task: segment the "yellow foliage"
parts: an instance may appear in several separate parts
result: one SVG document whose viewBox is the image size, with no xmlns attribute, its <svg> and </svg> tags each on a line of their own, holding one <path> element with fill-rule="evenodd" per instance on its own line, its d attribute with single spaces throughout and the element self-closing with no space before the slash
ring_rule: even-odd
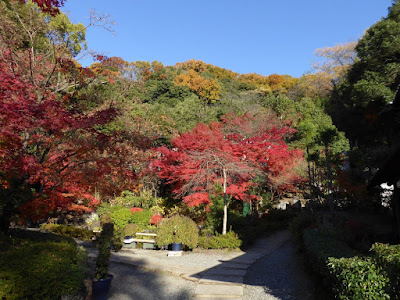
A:
<svg viewBox="0 0 400 300">
<path fill-rule="evenodd" d="M 188 72 L 177 76 L 174 81 L 176 85 L 181 86 L 185 86 L 189 87 L 189 89 L 195 93 L 202 99 L 208 103 L 217 101 L 220 97 L 221 91 L 220 85 L 216 79 L 207 79 L 201 76 L 193 70 L 189 70 Z"/>
<path fill-rule="evenodd" d="M 174 66 L 177 68 L 180 68 L 188 71 L 192 70 L 198 73 L 201 73 L 207 70 L 207 65 L 204 61 L 192 59 L 182 63 L 178 63 Z"/>
</svg>

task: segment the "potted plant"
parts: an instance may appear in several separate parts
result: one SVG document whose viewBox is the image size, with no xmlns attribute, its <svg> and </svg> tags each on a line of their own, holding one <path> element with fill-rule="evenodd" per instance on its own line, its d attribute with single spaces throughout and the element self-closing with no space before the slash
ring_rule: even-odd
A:
<svg viewBox="0 0 400 300">
<path fill-rule="evenodd" d="M 161 246 L 172 244 L 180 244 L 185 246 L 189 248 L 196 248 L 198 241 L 198 228 L 195 222 L 189 218 L 184 216 L 176 215 L 169 218 L 163 220 L 159 223 L 158 232 L 157 230 L 156 245 Z M 173 245 L 172 251 L 180 251 L 179 245 Z"/>
<path fill-rule="evenodd" d="M 93 289 L 92 300 L 101 300 L 106 299 L 110 288 L 113 275 L 109 274 L 108 270 L 110 262 L 111 252 L 111 245 L 113 238 L 114 226 L 112 222 L 108 222 L 103 224 L 103 228 L 98 240 L 98 246 L 99 252 L 96 263 L 95 277 L 92 285 Z"/>
</svg>

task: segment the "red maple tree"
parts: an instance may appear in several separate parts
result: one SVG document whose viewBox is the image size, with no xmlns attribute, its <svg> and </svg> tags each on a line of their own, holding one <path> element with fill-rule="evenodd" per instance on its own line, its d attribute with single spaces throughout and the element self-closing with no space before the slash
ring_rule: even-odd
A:
<svg viewBox="0 0 400 300">
<path fill-rule="evenodd" d="M 249 130 L 251 119 L 245 116 L 218 123 L 214 122 L 208 125 L 199 123 L 192 131 L 185 133 L 173 140 L 171 148 L 163 147 L 158 149 L 160 156 L 153 164 L 161 178 L 165 179 L 166 183 L 174 186 L 173 192 L 189 206 L 210 205 L 210 195 L 216 182 L 223 186 L 224 204 L 223 234 L 226 234 L 227 216 L 227 195 L 245 201 L 255 200 L 259 198 L 250 192 L 250 187 L 257 185 L 251 180 L 257 175 L 265 176 L 267 184 L 270 188 L 280 188 L 294 184 L 295 174 L 291 174 L 294 165 L 298 163 L 302 156 L 302 152 L 297 150 L 290 150 L 283 140 L 284 136 L 293 132 L 289 127 L 275 128 L 259 128 L 256 132 Z M 288 180 L 277 180 L 283 177 Z"/>
<path fill-rule="evenodd" d="M 10 216 L 9 207 L 22 204 L 21 210 L 24 215 L 35 221 L 53 212 L 65 209 L 86 210 L 97 204 L 98 200 L 91 195 L 97 184 L 107 186 L 107 181 L 113 180 L 115 176 L 122 175 L 126 180 L 133 177 L 132 168 L 127 165 L 121 157 L 128 153 L 118 142 L 118 136 L 105 133 L 101 130 L 103 126 L 112 120 L 116 114 L 116 108 L 108 107 L 85 113 L 69 108 L 53 94 L 49 93 L 42 97 L 38 98 L 32 85 L 22 81 L 18 75 L 10 71 L 8 64 L 0 59 L 0 192 L 5 193 L 16 186 L 18 190 L 23 190 L 33 192 L 26 203 L 13 198 L 0 203 L 0 219 L 2 227 L 6 227 Z"/>
</svg>

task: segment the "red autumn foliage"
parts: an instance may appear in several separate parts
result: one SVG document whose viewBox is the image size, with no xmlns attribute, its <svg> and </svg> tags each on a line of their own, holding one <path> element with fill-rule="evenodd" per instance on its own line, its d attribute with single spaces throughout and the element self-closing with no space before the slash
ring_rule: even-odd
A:
<svg viewBox="0 0 400 300">
<path fill-rule="evenodd" d="M 150 220 L 150 224 L 156 225 L 157 226 L 162 219 L 162 216 L 157 214 L 156 214 L 152 216 Z"/>
<path fill-rule="evenodd" d="M 22 182 L 22 188 L 34 191 L 34 199 L 23 206 L 21 210 L 24 215 L 36 221 L 52 212 L 68 209 L 77 209 L 82 211 L 84 206 L 88 209 L 98 204 L 98 200 L 88 193 L 94 192 L 96 182 L 99 182 L 100 189 L 107 186 L 112 177 L 122 175 L 127 180 L 133 177 L 133 173 L 125 164 L 120 153 L 127 153 L 116 141 L 116 137 L 103 133 L 97 129 L 111 121 L 116 114 L 116 110 L 111 107 L 85 114 L 65 107 L 63 103 L 57 99 L 55 95 L 49 93 L 42 97 L 38 98 L 32 85 L 23 81 L 19 76 L 12 73 L 5 62 L 0 59 L 0 167 L 1 171 L 0 184 L 4 190 L 12 186 L 11 182 L 17 178 Z M 112 157 L 105 155 L 105 153 L 115 153 Z"/>
<path fill-rule="evenodd" d="M 134 207 L 130 209 L 131 213 L 133 214 L 135 212 L 139 212 L 143 211 L 143 209 L 138 207 Z"/>
<path fill-rule="evenodd" d="M 53 16 L 58 15 L 56 14 L 60 13 L 59 7 L 63 6 L 65 1 L 66 0 L 32 0 L 32 2 L 36 3 L 41 10 L 45 13 L 48 13 Z M 24 3 L 27 1 L 23 0 L 19 0 L 23 3 Z"/>
<path fill-rule="evenodd" d="M 284 137 L 292 133 L 293 129 L 285 127 L 279 129 L 275 127 L 269 128 L 262 126 L 255 131 L 251 124 L 252 120 L 245 116 L 240 118 L 232 118 L 222 123 L 214 122 L 208 125 L 199 123 L 192 131 L 185 133 L 171 141 L 171 148 L 163 147 L 158 149 L 160 155 L 158 159 L 154 161 L 153 166 L 161 178 L 174 187 L 173 192 L 189 206 L 210 205 L 209 193 L 212 193 L 214 184 L 218 182 L 222 183 L 223 173 L 227 173 L 227 194 L 244 201 L 257 200 L 256 196 L 252 194 L 250 188 L 257 185 L 251 181 L 257 174 L 265 177 L 268 188 L 276 190 L 282 189 L 287 190 L 294 187 L 298 178 L 293 169 L 302 159 L 302 151 L 290 149 L 284 141 Z"/>
</svg>

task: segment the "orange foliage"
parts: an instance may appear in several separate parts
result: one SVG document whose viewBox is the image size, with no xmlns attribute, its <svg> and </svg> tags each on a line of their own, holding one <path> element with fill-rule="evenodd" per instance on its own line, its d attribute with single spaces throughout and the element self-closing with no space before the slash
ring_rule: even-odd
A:
<svg viewBox="0 0 400 300">
<path fill-rule="evenodd" d="M 179 75 L 175 78 L 175 84 L 179 86 L 185 86 L 189 87 L 189 89 L 195 93 L 202 99 L 207 103 L 212 102 L 219 100 L 220 94 L 220 87 L 216 79 L 207 79 L 199 75 L 193 70 L 188 70 L 190 72 Z"/>
</svg>

